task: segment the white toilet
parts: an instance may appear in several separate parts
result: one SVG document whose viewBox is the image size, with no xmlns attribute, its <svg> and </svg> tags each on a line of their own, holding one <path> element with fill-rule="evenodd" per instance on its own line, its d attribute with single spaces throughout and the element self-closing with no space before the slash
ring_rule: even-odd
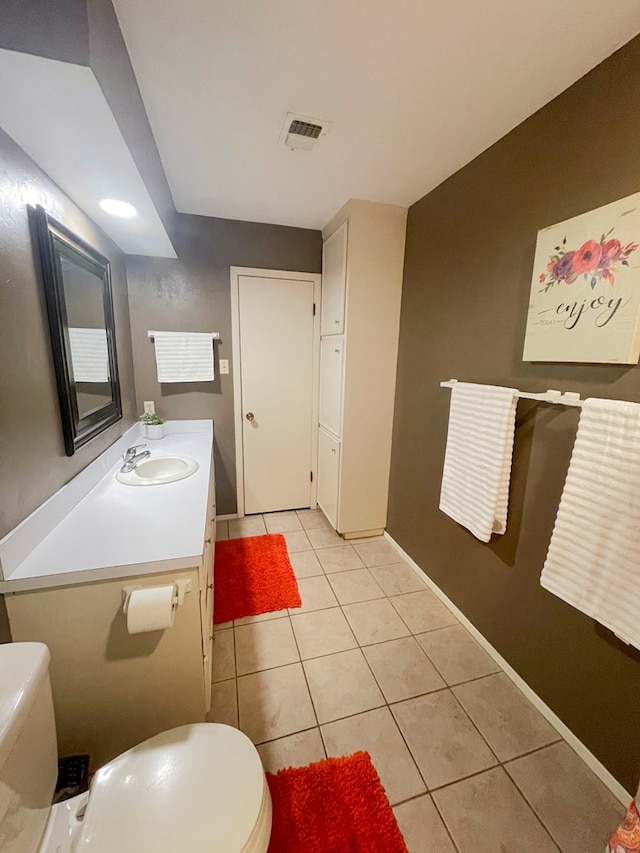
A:
<svg viewBox="0 0 640 853">
<path fill-rule="evenodd" d="M 57 776 L 57 750 L 55 724 L 48 669 L 50 657 L 47 647 L 39 643 L 0 644 L 0 850 L 4 853 L 167 853 L 182 851 L 193 853 L 264 853 L 268 849 L 272 816 L 271 798 L 262 765 L 255 747 L 245 735 L 230 726 L 206 723 L 183 726 L 162 733 L 139 744 L 102 767 L 94 777 L 90 792 L 51 807 Z"/>
</svg>

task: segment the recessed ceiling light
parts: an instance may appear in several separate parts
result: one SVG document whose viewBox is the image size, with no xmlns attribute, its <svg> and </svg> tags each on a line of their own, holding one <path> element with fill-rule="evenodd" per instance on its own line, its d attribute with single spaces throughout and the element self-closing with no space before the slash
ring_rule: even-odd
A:
<svg viewBox="0 0 640 853">
<path fill-rule="evenodd" d="M 104 199 L 99 202 L 100 207 L 106 212 L 112 215 L 125 218 L 131 218 L 137 214 L 136 208 L 128 202 L 114 199 Z"/>
</svg>

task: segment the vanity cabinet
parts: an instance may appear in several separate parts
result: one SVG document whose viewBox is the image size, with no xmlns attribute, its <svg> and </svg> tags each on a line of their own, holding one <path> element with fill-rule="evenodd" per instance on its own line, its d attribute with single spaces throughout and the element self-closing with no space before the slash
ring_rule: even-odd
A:
<svg viewBox="0 0 640 853">
<path fill-rule="evenodd" d="M 122 449 L 105 454 L 117 463 L 105 477 L 109 466 L 100 458 L 94 463 L 102 480 L 85 484 L 85 497 L 69 511 L 55 504 L 69 500 L 69 492 L 80 489 L 74 480 L 35 514 L 34 525 L 39 528 L 44 514 L 58 513 L 63 519 L 0 585 L 5 598 L 13 641 L 44 642 L 51 651 L 50 671 L 60 755 L 90 753 L 92 770 L 145 739 L 167 729 L 204 720 L 210 707 L 212 684 L 214 547 L 216 519 L 215 472 L 211 422 L 182 422 L 157 445 L 159 454 L 188 456 L 197 460 L 200 468 L 189 480 L 151 487 L 135 487 L 118 484 L 115 478 Z M 128 588 L 160 586 L 180 581 L 190 582 L 191 589 L 176 610 L 172 628 L 130 635 L 122 605 Z M 14 542 L 0 541 L 0 558 L 18 550 L 23 527 L 13 533 Z M 106 556 L 119 559 L 116 565 L 104 565 Z M 136 444 L 136 436 L 128 436 L 122 446 Z M 84 471 L 78 478 L 92 479 Z"/>
<path fill-rule="evenodd" d="M 406 222 L 406 208 L 351 199 L 322 231 L 324 240 L 321 339 L 318 487 L 318 503 L 336 530 L 347 539 L 380 534 L 386 526 L 388 490 Z"/>
</svg>

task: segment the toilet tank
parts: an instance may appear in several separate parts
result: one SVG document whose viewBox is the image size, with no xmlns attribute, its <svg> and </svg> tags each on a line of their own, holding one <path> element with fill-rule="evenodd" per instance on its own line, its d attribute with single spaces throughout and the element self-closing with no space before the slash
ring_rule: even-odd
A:
<svg viewBox="0 0 640 853">
<path fill-rule="evenodd" d="M 43 836 L 57 779 L 57 749 L 54 713 L 48 669 L 50 657 L 48 648 L 40 643 L 11 643 L 0 645 L 0 852 L 5 853 L 35 853 Z"/>
</svg>

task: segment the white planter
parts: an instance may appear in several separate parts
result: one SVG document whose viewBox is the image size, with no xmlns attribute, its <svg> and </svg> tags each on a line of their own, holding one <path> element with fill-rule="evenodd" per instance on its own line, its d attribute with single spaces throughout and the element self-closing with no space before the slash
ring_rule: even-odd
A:
<svg viewBox="0 0 640 853">
<path fill-rule="evenodd" d="M 146 424 L 145 427 L 146 433 L 146 437 L 153 440 L 162 439 L 165 435 L 165 428 L 164 424 Z"/>
</svg>

